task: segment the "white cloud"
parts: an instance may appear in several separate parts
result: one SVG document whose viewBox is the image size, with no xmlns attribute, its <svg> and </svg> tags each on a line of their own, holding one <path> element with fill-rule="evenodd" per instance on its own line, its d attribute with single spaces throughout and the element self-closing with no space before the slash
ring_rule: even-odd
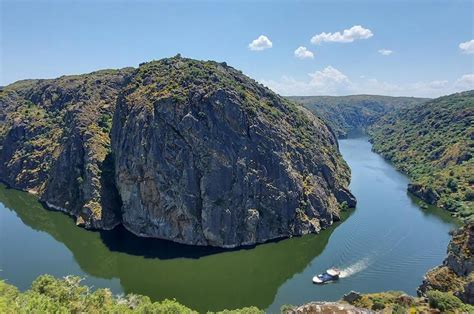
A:
<svg viewBox="0 0 474 314">
<path fill-rule="evenodd" d="M 311 84 L 315 86 L 324 86 L 328 84 L 334 84 L 349 83 L 348 77 L 344 74 L 332 66 L 329 66 L 321 71 L 317 71 L 313 73 L 308 74 L 311 78 Z"/>
<path fill-rule="evenodd" d="M 277 92 L 283 95 L 337 95 L 350 93 L 352 83 L 350 81 L 346 75 L 332 66 L 329 66 L 319 71 L 315 71 L 314 73 L 308 73 L 309 78 L 305 81 L 300 81 L 288 76 L 284 76 L 279 80 L 261 80 L 262 83 Z"/>
<path fill-rule="evenodd" d="M 393 52 L 392 50 L 386 49 L 381 49 L 377 51 L 379 52 L 379 53 L 385 56 L 388 56 L 392 54 Z"/>
<path fill-rule="evenodd" d="M 459 47 L 463 53 L 468 54 L 474 54 L 474 39 L 472 39 L 472 40 L 464 42 L 459 44 Z"/>
<path fill-rule="evenodd" d="M 460 90 L 469 90 L 474 89 L 474 74 L 465 74 L 455 82 L 455 87 Z"/>
<path fill-rule="evenodd" d="M 306 47 L 303 46 L 299 46 L 294 52 L 295 57 L 296 57 L 300 59 L 305 59 L 310 58 L 310 59 L 314 58 L 314 56 L 313 52 L 309 51 Z"/>
<path fill-rule="evenodd" d="M 250 50 L 255 51 L 261 51 L 272 47 L 272 43 L 269 39 L 269 38 L 264 35 L 260 35 L 257 39 L 253 40 L 249 45 Z"/>
<path fill-rule="evenodd" d="M 349 29 L 345 29 L 343 32 L 327 33 L 324 32 L 314 36 L 310 39 L 312 44 L 319 44 L 323 42 L 334 42 L 347 43 L 352 42 L 359 39 L 367 39 L 373 36 L 372 31 L 363 27 L 359 25 L 355 25 Z"/>
<path fill-rule="evenodd" d="M 352 80 L 345 74 L 330 65 L 322 70 L 307 74 L 310 77 L 306 80 L 297 80 L 288 76 L 284 76 L 279 80 L 262 80 L 261 82 L 278 93 L 286 96 L 291 95 L 311 96 L 314 95 L 338 95 L 361 94 L 371 94 L 399 96 L 436 97 L 466 90 L 474 89 L 474 74 L 465 74 L 458 79 L 453 81 L 443 80 L 421 81 L 409 83 L 397 84 L 363 76 L 356 77 L 356 80 Z"/>
</svg>

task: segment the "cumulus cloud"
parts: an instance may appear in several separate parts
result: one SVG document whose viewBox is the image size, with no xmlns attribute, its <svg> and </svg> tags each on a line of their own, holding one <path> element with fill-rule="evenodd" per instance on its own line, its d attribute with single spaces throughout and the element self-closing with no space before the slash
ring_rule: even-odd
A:
<svg viewBox="0 0 474 314">
<path fill-rule="evenodd" d="M 462 76 L 455 82 L 455 87 L 460 90 L 467 90 L 474 89 L 474 74 L 466 74 Z"/>
<path fill-rule="evenodd" d="M 269 38 L 264 35 L 260 35 L 257 39 L 253 40 L 249 45 L 250 50 L 255 51 L 261 51 L 272 47 L 272 43 L 269 39 Z"/>
<path fill-rule="evenodd" d="M 299 46 L 294 52 L 295 57 L 299 58 L 300 59 L 310 59 L 314 58 L 314 56 L 313 52 L 309 51 L 306 47 L 302 46 Z"/>
<path fill-rule="evenodd" d="M 343 30 L 343 32 L 327 33 L 324 32 L 314 36 L 310 39 L 312 44 L 319 44 L 323 42 L 332 42 L 347 43 L 352 42 L 356 40 L 363 39 L 367 39 L 373 36 L 372 31 L 363 27 L 359 25 L 356 25 L 348 29 Z"/>
<path fill-rule="evenodd" d="M 294 95 L 308 96 L 319 95 L 338 95 L 361 94 L 371 94 L 399 96 L 436 97 L 466 90 L 474 89 L 474 74 L 466 74 L 457 79 L 452 81 L 444 80 L 420 81 L 416 82 L 397 84 L 363 76 L 359 76 L 352 80 L 345 74 L 331 65 L 321 70 L 313 73 L 308 73 L 308 79 L 304 80 L 297 80 L 288 76 L 284 76 L 279 80 L 261 80 L 262 83 L 277 92 L 285 96 Z"/>
<path fill-rule="evenodd" d="M 468 54 L 474 54 L 474 39 L 472 39 L 472 40 L 464 42 L 459 44 L 459 47 L 463 53 Z"/>
<path fill-rule="evenodd" d="M 262 83 L 277 92 L 283 95 L 337 95 L 351 92 L 351 84 L 352 84 L 346 75 L 337 69 L 331 66 L 328 66 L 320 71 L 316 71 L 312 73 L 308 73 L 308 79 L 300 81 L 288 76 L 284 76 L 279 80 L 261 80 Z"/>
<path fill-rule="evenodd" d="M 317 71 L 313 73 L 308 74 L 311 78 L 310 83 L 315 86 L 324 86 L 328 84 L 334 84 L 349 83 L 348 77 L 340 71 L 335 68 L 331 66 L 328 66 L 321 71 Z"/>
<path fill-rule="evenodd" d="M 382 55 L 387 56 L 388 56 L 392 54 L 393 52 L 392 50 L 386 49 L 381 49 L 377 51 Z"/>
</svg>

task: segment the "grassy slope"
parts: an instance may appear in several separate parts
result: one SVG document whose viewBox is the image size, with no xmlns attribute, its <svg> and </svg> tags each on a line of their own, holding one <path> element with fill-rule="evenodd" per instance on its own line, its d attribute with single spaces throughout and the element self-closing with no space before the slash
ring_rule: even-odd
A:
<svg viewBox="0 0 474 314">
<path fill-rule="evenodd" d="M 345 137 L 349 131 L 356 129 L 365 129 L 383 115 L 397 108 L 409 106 L 427 101 L 428 99 L 423 98 L 405 97 L 397 97 L 370 95 L 352 95 L 350 96 L 294 96 L 288 98 L 303 105 L 308 109 L 325 120 L 332 128 L 338 137 Z"/>
<path fill-rule="evenodd" d="M 439 98 L 426 103 L 400 109 L 393 113 L 385 116 L 370 128 L 369 132 L 374 144 L 374 150 L 392 162 L 396 167 L 409 175 L 413 183 L 408 189 L 427 202 L 457 213 L 466 220 L 472 220 L 474 212 L 474 162 L 473 158 L 474 152 L 474 91 L 468 91 Z"/>
</svg>

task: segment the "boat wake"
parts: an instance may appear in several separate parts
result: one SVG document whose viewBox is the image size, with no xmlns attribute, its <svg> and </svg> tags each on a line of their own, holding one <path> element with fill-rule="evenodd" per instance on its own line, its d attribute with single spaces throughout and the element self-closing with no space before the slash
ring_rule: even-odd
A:
<svg viewBox="0 0 474 314">
<path fill-rule="evenodd" d="M 351 265 L 346 268 L 342 269 L 340 274 L 340 278 L 345 278 L 353 275 L 365 269 L 369 266 L 370 262 L 369 258 L 365 258 Z"/>
</svg>

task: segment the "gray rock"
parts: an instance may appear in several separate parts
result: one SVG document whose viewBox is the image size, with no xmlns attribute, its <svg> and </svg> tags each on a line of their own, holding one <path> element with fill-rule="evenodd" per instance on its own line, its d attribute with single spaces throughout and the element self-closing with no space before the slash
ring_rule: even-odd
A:
<svg viewBox="0 0 474 314">
<path fill-rule="evenodd" d="M 339 219 L 341 202 L 355 207 L 355 199 L 349 191 L 350 170 L 341 157 L 334 134 L 321 120 L 299 106 L 275 94 L 226 64 L 197 61 L 179 57 L 141 64 L 138 69 L 107 70 L 76 76 L 66 76 L 51 80 L 27 80 L 3 87 L 0 94 L 0 179 L 14 187 L 35 193 L 52 209 L 64 211 L 76 217 L 76 224 L 87 228 L 110 229 L 120 223 L 136 235 L 160 238 L 188 244 L 227 247 L 251 245 L 273 239 L 318 232 Z"/>
<path fill-rule="evenodd" d="M 356 301 L 360 299 L 362 297 L 360 293 L 354 291 L 350 291 L 349 293 L 344 295 L 343 297 L 343 301 L 345 301 L 351 304 Z"/>
<path fill-rule="evenodd" d="M 339 204 L 345 201 L 354 206 L 356 201 L 347 188 L 349 172 L 339 153 L 336 140 L 325 125 L 309 113 L 300 111 L 297 107 L 231 68 L 214 63 L 202 63 L 181 58 L 167 62 L 146 64 L 139 70 L 147 74 L 145 87 L 141 82 L 130 82 L 134 90 L 119 102 L 115 113 L 112 137 L 112 146 L 115 156 L 116 183 L 123 203 L 123 224 L 134 233 L 188 244 L 230 247 L 260 243 L 272 239 L 317 232 L 339 218 Z M 211 71 L 216 79 L 208 81 L 196 76 L 188 78 L 186 87 L 176 86 L 159 76 L 165 72 L 171 77 L 180 77 L 188 67 Z M 164 89 L 171 94 L 188 95 L 178 99 L 174 96 L 152 96 L 162 94 Z M 308 143 L 300 143 L 302 135 L 308 137 Z M 176 69 L 175 63 L 179 63 L 179 73 Z M 248 105 L 247 98 L 255 102 Z M 213 82 L 230 82 L 222 85 Z"/>
</svg>

